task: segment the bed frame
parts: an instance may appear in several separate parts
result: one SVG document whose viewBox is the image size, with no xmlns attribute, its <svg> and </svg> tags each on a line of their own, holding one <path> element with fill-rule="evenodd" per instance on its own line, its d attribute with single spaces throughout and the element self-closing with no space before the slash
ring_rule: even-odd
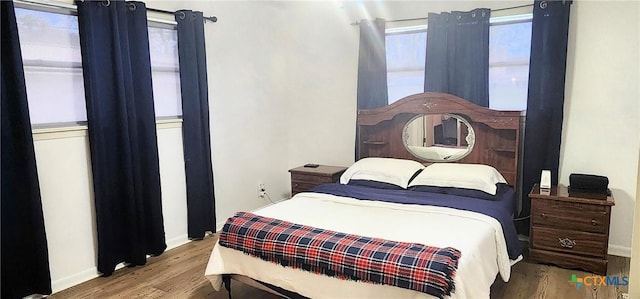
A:
<svg viewBox="0 0 640 299">
<path fill-rule="evenodd" d="M 417 115 L 443 114 L 447 113 L 460 115 L 468 121 L 475 132 L 475 143 L 471 152 L 460 160 L 453 162 L 491 165 L 501 173 L 510 185 L 517 187 L 519 142 L 520 138 L 520 111 L 498 111 L 479 106 L 461 98 L 450 94 L 427 92 L 406 97 L 390 105 L 375 109 L 358 110 L 357 121 L 357 159 L 368 157 L 384 157 L 416 160 L 425 164 L 432 164 L 413 155 L 404 147 L 402 138 L 405 125 Z"/>
</svg>

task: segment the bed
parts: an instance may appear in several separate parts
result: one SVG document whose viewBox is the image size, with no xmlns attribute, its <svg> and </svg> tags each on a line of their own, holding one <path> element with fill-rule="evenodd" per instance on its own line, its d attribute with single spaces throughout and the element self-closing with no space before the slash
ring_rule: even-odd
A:
<svg viewBox="0 0 640 299">
<path fill-rule="evenodd" d="M 357 132 L 357 161 L 343 174 L 339 183 L 322 185 L 287 200 L 250 213 L 240 213 L 230 218 L 212 252 L 205 274 L 217 291 L 228 282 L 229 277 L 286 297 L 335 298 L 489 298 L 489 290 L 496 277 L 508 282 L 512 265 L 521 259 L 521 250 L 511 218 L 515 203 L 520 113 L 513 111 L 495 111 L 474 105 L 461 98 L 442 93 L 421 93 L 403 99 L 383 108 L 358 111 Z M 310 258 L 301 254 L 320 250 L 309 245 L 302 249 L 294 248 L 291 260 L 285 263 L 279 251 L 288 252 L 291 247 L 271 248 L 281 239 L 261 240 L 258 246 L 253 238 L 264 232 L 242 237 L 234 233 L 248 231 L 237 222 L 243 219 L 262 221 L 260 229 L 266 224 L 287 225 L 287 239 L 305 229 L 309 231 L 352 237 L 369 242 L 382 242 L 429 251 L 447 252 L 447 267 L 455 266 L 447 277 L 448 281 L 444 288 L 434 288 L 432 284 L 395 279 L 396 285 L 376 281 L 377 276 L 357 276 L 351 272 L 346 275 L 336 272 L 340 267 L 330 269 L 304 268 Z M 464 119 L 468 126 L 464 131 L 472 142 L 466 152 L 453 161 L 443 161 L 416 156 L 405 142 L 407 124 L 419 115 L 451 114 Z M 278 256 L 277 260 L 267 258 L 267 254 L 251 251 L 259 246 L 268 246 Z M 343 253 L 331 252 L 329 260 L 339 256 L 342 263 L 349 254 L 348 249 Z M 441 272 L 429 259 L 429 267 L 419 267 L 419 271 Z M 406 277 L 419 277 L 413 271 Z M 356 267 L 345 267 L 350 271 Z"/>
</svg>

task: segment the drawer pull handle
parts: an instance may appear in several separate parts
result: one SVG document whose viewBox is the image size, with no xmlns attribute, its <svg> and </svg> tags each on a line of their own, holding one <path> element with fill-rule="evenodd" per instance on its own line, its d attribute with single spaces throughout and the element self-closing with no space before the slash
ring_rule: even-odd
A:
<svg viewBox="0 0 640 299">
<path fill-rule="evenodd" d="M 597 221 L 594 219 L 592 219 L 591 222 L 592 225 L 595 226 L 597 225 Z"/>
<path fill-rule="evenodd" d="M 300 186 L 298 185 L 300 184 L 296 183 L 294 185 L 296 188 Z"/>
<path fill-rule="evenodd" d="M 559 243 L 561 247 L 566 248 L 573 248 L 576 244 L 576 242 L 575 241 L 568 238 L 562 239 L 559 238 Z"/>
<path fill-rule="evenodd" d="M 545 213 L 541 213 L 541 217 L 543 218 L 547 218 L 546 217 Z"/>
</svg>

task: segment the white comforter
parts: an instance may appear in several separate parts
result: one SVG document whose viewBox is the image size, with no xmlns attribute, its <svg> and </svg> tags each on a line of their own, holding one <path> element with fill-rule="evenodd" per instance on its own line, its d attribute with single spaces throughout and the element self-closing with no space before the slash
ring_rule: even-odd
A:
<svg viewBox="0 0 640 299">
<path fill-rule="evenodd" d="M 310 226 L 353 234 L 399 241 L 419 243 L 439 247 L 451 246 L 460 250 L 462 254 L 455 279 L 455 290 L 450 298 L 489 298 L 490 287 L 499 272 L 504 282 L 509 280 L 511 262 L 508 257 L 505 240 L 499 222 L 488 216 L 472 212 L 439 207 L 399 204 L 361 200 L 323 194 L 309 193 L 300 193 L 293 198 L 261 209 L 253 213 L 263 216 L 275 218 Z M 427 294 L 391 286 L 337 279 L 271 263 L 216 244 L 212 252 L 205 274 L 217 291 L 221 288 L 222 281 L 221 274 L 239 274 L 293 291 L 307 297 L 318 298 L 435 298 Z"/>
</svg>

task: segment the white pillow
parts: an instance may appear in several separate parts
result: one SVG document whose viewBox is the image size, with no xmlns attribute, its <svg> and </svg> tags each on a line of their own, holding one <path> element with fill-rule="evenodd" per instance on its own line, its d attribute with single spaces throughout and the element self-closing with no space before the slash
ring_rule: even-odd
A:
<svg viewBox="0 0 640 299">
<path fill-rule="evenodd" d="M 340 179 L 340 184 L 346 184 L 351 180 L 369 180 L 392 184 L 406 189 L 410 179 L 414 176 L 416 172 L 425 168 L 424 164 L 411 160 L 398 159 L 390 158 L 363 158 L 352 165 L 343 173 Z"/>
<path fill-rule="evenodd" d="M 452 187 L 479 190 L 492 195 L 496 195 L 497 183 L 506 183 L 504 177 L 494 168 L 488 165 L 476 164 L 450 163 L 435 163 L 428 166 L 417 176 L 412 180 L 409 187 L 423 185 L 443 187 Z"/>
</svg>

